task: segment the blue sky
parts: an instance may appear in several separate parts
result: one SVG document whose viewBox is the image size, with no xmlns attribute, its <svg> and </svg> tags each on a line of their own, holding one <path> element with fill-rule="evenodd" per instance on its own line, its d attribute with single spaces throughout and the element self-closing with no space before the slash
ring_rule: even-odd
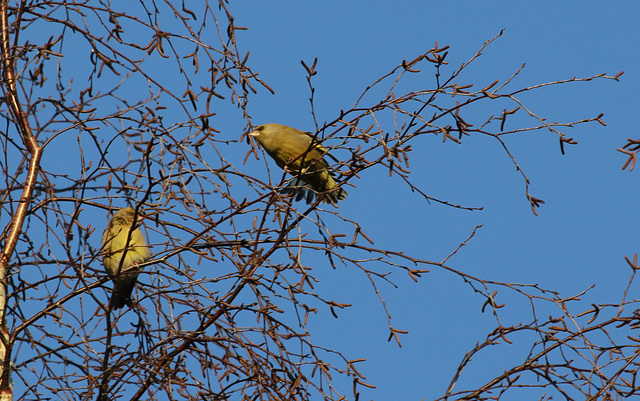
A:
<svg viewBox="0 0 640 401">
<path fill-rule="evenodd" d="M 637 173 L 620 170 L 625 157 L 616 151 L 630 137 L 639 136 L 635 126 L 640 67 L 637 20 L 640 10 L 637 3 L 567 2 L 331 2 L 320 3 L 256 2 L 230 5 L 238 25 L 250 28 L 237 36 L 240 47 L 251 51 L 250 64 L 277 93 L 259 93 L 248 107 L 254 123 L 279 122 L 309 131 L 314 127 L 308 100 L 309 94 L 300 60 L 318 59 L 318 75 L 314 77 L 316 114 L 320 122 L 332 120 L 341 109 L 350 107 L 367 85 L 405 59 L 409 60 L 430 49 L 435 42 L 451 46 L 445 76 L 474 54 L 485 41 L 506 30 L 458 80 L 481 85 L 507 78 L 525 62 L 526 66 L 511 88 L 570 78 L 625 71 L 620 82 L 602 80 L 544 89 L 522 97 L 533 111 L 551 121 L 571 121 L 604 113 L 607 128 L 595 123 L 565 130 L 580 143 L 561 154 L 556 135 L 546 132 L 510 137 L 506 142 L 531 181 L 531 194 L 547 201 L 534 217 L 525 196 L 523 180 L 497 142 L 485 137 L 471 138 L 459 145 L 429 137 L 414 145 L 411 163 L 414 179 L 429 195 L 455 203 L 484 208 L 481 212 L 469 212 L 424 202 L 398 180 L 389 179 L 383 170 L 366 173 L 340 207 L 340 213 L 359 222 L 375 243 L 435 262 L 443 259 L 479 225 L 484 225 L 449 264 L 480 278 L 521 283 L 536 283 L 570 296 L 596 284 L 583 301 L 585 310 L 591 302 L 618 302 L 631 272 L 623 258 L 638 251 L 635 212 L 639 194 Z M 364 390 L 362 399 L 432 399 L 442 394 L 465 352 L 492 330 L 492 316 L 480 312 L 484 300 L 465 286 L 459 278 L 435 268 L 417 284 L 396 273 L 399 288 L 381 286 L 396 327 L 410 331 L 402 339 L 402 349 L 387 340 L 386 318 L 377 298 L 360 273 L 329 271 L 319 288 L 354 306 L 335 319 L 327 315 L 317 318 L 315 338 L 350 355 L 369 359 L 360 368 L 377 390 Z M 472 385 L 515 363 L 529 350 L 523 344 L 493 349 L 472 364 L 458 386 Z M 525 299 L 501 290 L 506 320 L 514 324 L 532 319 Z M 423 74 L 424 88 L 433 87 L 433 75 Z"/>
<path fill-rule="evenodd" d="M 434 136 L 415 139 L 410 157 L 413 182 L 431 197 L 484 210 L 472 212 L 427 202 L 382 168 L 368 170 L 348 188 L 349 196 L 339 205 L 339 215 L 358 222 L 376 245 L 437 263 L 445 258 L 481 224 L 475 235 L 446 265 L 486 280 L 540 285 L 570 297 L 594 285 L 572 312 L 579 313 L 593 303 L 619 303 L 631 271 L 623 258 L 638 252 L 636 225 L 639 171 L 621 171 L 625 158 L 615 150 L 631 138 L 640 137 L 635 119 L 640 85 L 639 4 L 635 2 L 524 2 L 326 1 L 322 2 L 246 1 L 228 5 L 237 25 L 248 29 L 235 31 L 240 52 L 250 51 L 248 64 L 276 93 L 262 89 L 248 99 L 252 125 L 277 122 L 310 132 L 316 129 L 308 100 L 310 94 L 301 60 L 310 65 L 316 57 L 318 74 L 313 77 L 315 114 L 320 125 L 352 106 L 365 88 L 405 60 L 411 60 L 432 48 L 435 42 L 450 46 L 447 65 L 440 71 L 445 79 L 504 28 L 504 33 L 455 80 L 481 87 L 496 80 L 505 81 L 526 62 L 526 66 L 510 85 L 511 89 L 564 79 L 625 71 L 619 82 L 604 80 L 567 84 L 524 94 L 519 98 L 538 115 L 552 121 L 570 122 L 603 114 L 606 127 L 593 123 L 563 130 L 580 144 L 566 147 L 562 156 L 555 133 L 539 131 L 508 136 L 504 141 L 531 182 L 530 193 L 546 202 L 534 216 L 525 195 L 524 180 L 498 142 L 487 136 L 474 135 L 457 144 Z M 358 367 L 376 389 L 361 389 L 361 400 L 430 400 L 442 395 L 465 353 L 495 328 L 491 313 L 480 313 L 485 299 L 473 292 L 458 276 L 436 266 L 416 284 L 399 270 L 390 275 L 396 286 L 377 283 L 392 317 L 393 326 L 410 332 L 401 336 L 402 347 L 389 341 L 386 315 L 371 285 L 360 271 L 346 266 L 333 271 L 322 255 L 305 254 L 305 263 L 319 279 L 314 291 L 353 307 L 338 312 L 338 320 L 323 308 L 310 320 L 309 329 L 316 343 L 342 352 L 351 359 L 366 358 Z M 471 388 L 523 360 L 532 341 L 524 336 L 513 345 L 500 345 L 479 354 L 459 381 L 458 389 Z M 210 124 L 220 131 L 216 139 L 237 141 L 248 125 L 235 105 L 217 101 Z M 59 135 L 46 150 L 42 165 L 48 170 L 61 173 L 79 170 L 75 152 L 62 159 L 59 153 L 77 145 L 74 135 Z M 248 147 L 246 141 L 220 146 L 225 158 L 246 173 L 267 181 L 264 161 L 251 157 L 243 164 Z M 526 298 L 500 288 L 497 300 L 507 305 L 500 311 L 504 326 L 533 320 Z M 408 78 L 395 92 L 430 89 L 435 86 L 433 66 L 424 63 L 422 72 Z M 83 57 L 63 59 L 62 67 L 84 86 L 88 49 L 80 44 L 75 50 Z M 484 103 L 463 112 L 466 120 L 476 124 L 515 105 L 505 102 L 498 106 Z M 88 241 L 98 250 L 105 211 L 86 209 L 96 230 Z M 177 72 L 158 63 L 158 79 L 170 83 Z M 168 124 L 185 118 L 180 110 L 169 108 L 162 112 Z M 121 91 L 132 96 L 147 89 L 134 80 Z M 507 129 L 533 123 L 524 116 L 508 120 Z M 537 311 L 545 316 L 559 311 L 541 303 Z M 245 193 L 236 192 L 236 200 L 257 195 L 247 188 Z M 150 229 L 150 242 L 158 244 L 164 240 Z M 350 393 L 351 382 L 338 380 L 344 393 Z M 108 157 L 118 162 L 117 141 Z M 118 133 L 107 126 L 105 141 Z M 124 199 L 116 199 L 113 205 L 124 206 Z M 95 195 L 106 205 L 104 194 Z M 363 102 L 377 102 L 375 95 Z M 349 155 L 338 149 L 335 156 Z M 152 279 L 142 274 L 143 283 Z"/>
</svg>

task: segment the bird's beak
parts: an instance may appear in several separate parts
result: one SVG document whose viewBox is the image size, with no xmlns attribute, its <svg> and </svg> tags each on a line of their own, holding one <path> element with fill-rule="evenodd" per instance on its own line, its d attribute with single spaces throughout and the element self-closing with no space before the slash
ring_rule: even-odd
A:
<svg viewBox="0 0 640 401">
<path fill-rule="evenodd" d="M 254 137 L 258 137 L 260 134 L 260 132 L 256 130 L 255 130 L 251 132 L 247 135 Z"/>
</svg>

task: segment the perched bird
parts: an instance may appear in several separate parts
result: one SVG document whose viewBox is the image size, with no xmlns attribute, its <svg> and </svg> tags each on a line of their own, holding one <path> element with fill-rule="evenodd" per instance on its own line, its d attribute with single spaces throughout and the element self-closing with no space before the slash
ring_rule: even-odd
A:
<svg viewBox="0 0 640 401">
<path fill-rule="evenodd" d="M 310 132 L 305 132 L 280 124 L 271 123 L 258 126 L 249 135 L 255 138 L 265 150 L 275 161 L 278 166 L 296 177 L 287 192 L 297 192 L 296 200 L 306 199 L 307 204 L 311 203 L 315 194 L 324 194 L 323 203 L 335 203 L 346 198 L 347 192 L 339 186 L 328 171 L 328 164 L 322 157 L 329 153 L 314 137 Z M 305 185 L 301 186 L 300 180 Z"/>
<path fill-rule="evenodd" d="M 139 227 L 139 222 L 134 220 L 135 210 L 130 206 L 117 211 L 109 223 L 102 236 L 103 263 L 106 271 L 114 283 L 114 288 L 110 303 L 113 308 L 120 309 L 125 305 L 131 306 L 131 295 L 141 270 L 135 266 L 147 260 L 149 253 L 145 239 Z"/>
</svg>

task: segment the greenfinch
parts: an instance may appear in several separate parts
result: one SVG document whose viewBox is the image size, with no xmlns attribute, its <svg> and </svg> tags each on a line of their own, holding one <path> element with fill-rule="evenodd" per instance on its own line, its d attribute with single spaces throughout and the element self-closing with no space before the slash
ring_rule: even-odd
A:
<svg viewBox="0 0 640 401">
<path fill-rule="evenodd" d="M 273 158 L 278 166 L 296 177 L 285 192 L 297 192 L 296 200 L 306 199 L 307 204 L 311 203 L 315 195 L 324 195 L 322 202 L 327 203 L 333 203 L 345 199 L 347 192 L 339 186 L 328 171 L 328 164 L 322 157 L 329 153 L 310 132 L 304 132 L 281 124 L 272 123 L 259 126 L 248 134 L 255 138 L 269 155 Z"/>
<path fill-rule="evenodd" d="M 125 305 L 131 306 L 131 294 L 134 288 L 141 269 L 135 266 L 148 260 L 149 252 L 145 239 L 139 227 L 139 222 L 134 220 L 135 210 L 131 207 L 126 207 L 116 212 L 103 233 L 102 240 L 103 263 L 106 271 L 114 283 L 114 288 L 110 303 L 113 308 L 120 309 Z"/>
</svg>

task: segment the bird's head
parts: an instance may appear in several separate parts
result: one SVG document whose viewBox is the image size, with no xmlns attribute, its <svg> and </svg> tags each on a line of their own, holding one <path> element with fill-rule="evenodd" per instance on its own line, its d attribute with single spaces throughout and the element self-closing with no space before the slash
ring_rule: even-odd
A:
<svg viewBox="0 0 640 401">
<path fill-rule="evenodd" d="M 136 226 L 140 224 L 142 219 L 142 217 L 139 212 L 136 221 L 135 219 L 136 215 L 134 207 L 127 207 L 119 210 L 115 213 L 113 217 L 113 221 L 123 225 L 129 225 L 129 226 L 133 225 L 135 220 Z"/>
</svg>

